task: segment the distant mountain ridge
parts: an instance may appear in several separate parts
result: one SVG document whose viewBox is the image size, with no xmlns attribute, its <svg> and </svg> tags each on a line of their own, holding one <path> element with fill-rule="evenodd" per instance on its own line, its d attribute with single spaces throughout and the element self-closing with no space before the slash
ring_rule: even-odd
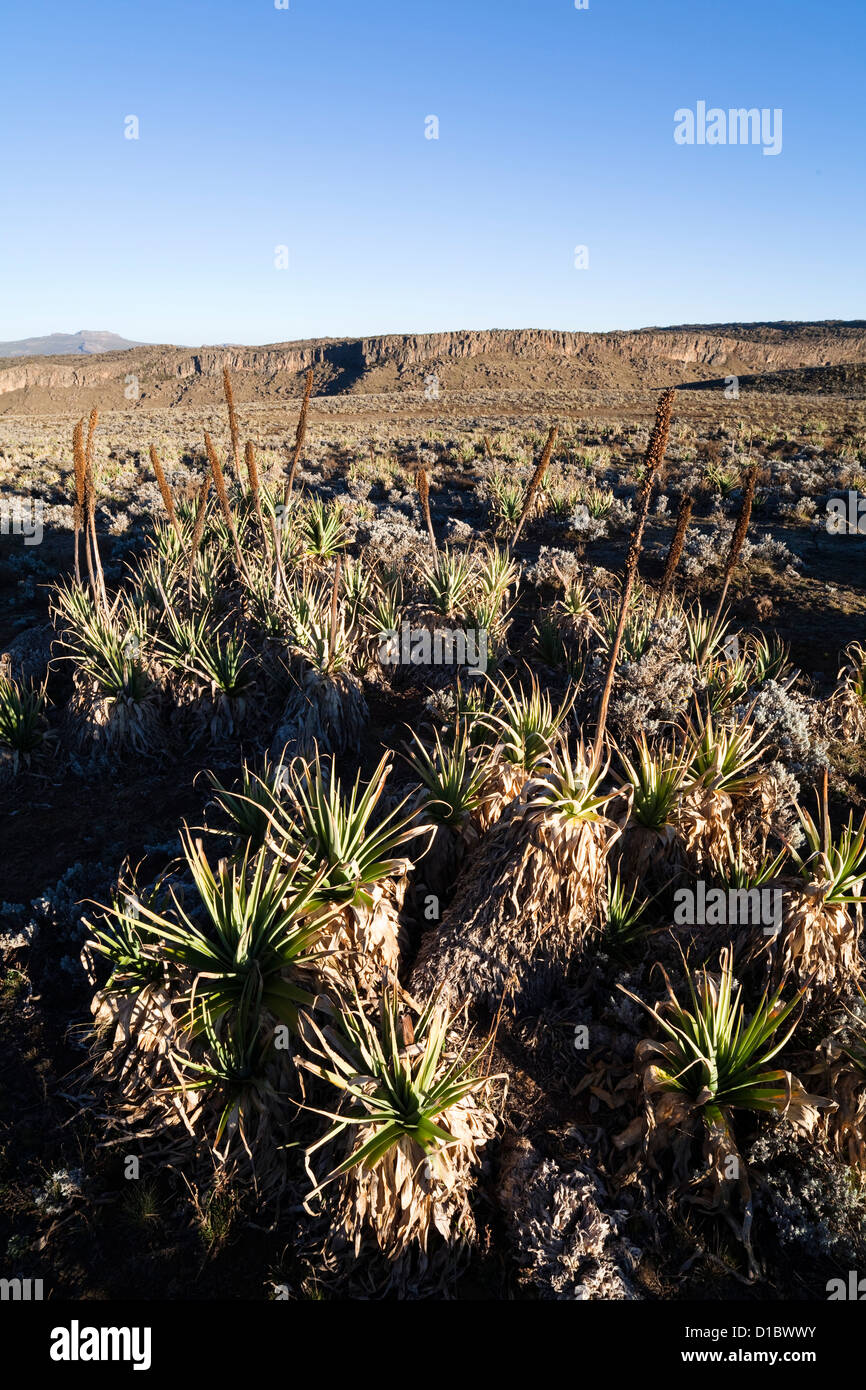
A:
<svg viewBox="0 0 866 1390">
<path fill-rule="evenodd" d="M 807 322 L 736 323 L 643 328 L 602 333 L 536 329 L 494 329 L 281 342 L 258 346 L 227 344 L 191 348 L 169 345 L 136 345 L 124 351 L 31 357 L 0 363 L 0 413 L 79 412 L 96 405 L 105 410 L 209 407 L 222 402 L 222 367 L 231 369 L 236 400 L 276 404 L 297 398 L 307 369 L 313 367 L 315 396 L 406 392 L 436 401 L 438 393 L 543 390 L 655 390 L 665 386 L 688 386 L 745 377 L 771 391 L 794 390 L 862 395 L 866 353 L 866 320 Z"/>
<path fill-rule="evenodd" d="M 0 343 L 0 358 L 35 356 L 94 355 L 124 350 L 142 345 L 138 341 L 126 339 L 111 332 L 100 330 L 81 330 L 71 334 L 59 333 Z"/>
</svg>

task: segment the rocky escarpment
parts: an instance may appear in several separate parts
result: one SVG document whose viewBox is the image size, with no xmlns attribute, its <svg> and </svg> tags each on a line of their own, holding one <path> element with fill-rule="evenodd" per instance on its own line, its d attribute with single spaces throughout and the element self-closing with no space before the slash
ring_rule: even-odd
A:
<svg viewBox="0 0 866 1390">
<path fill-rule="evenodd" d="M 187 349 L 168 346 L 142 347 L 84 358 L 20 358 L 0 367 L 0 407 L 5 413 L 19 411 L 79 410 L 98 402 L 108 409 L 133 409 L 139 406 L 205 405 L 219 400 L 223 365 L 231 368 L 240 400 L 266 400 L 297 395 L 302 377 L 310 366 L 316 371 L 316 394 L 422 389 L 429 374 L 435 374 L 441 389 L 620 387 L 624 389 L 706 381 L 728 374 L 763 374 L 866 363 L 866 322 L 851 322 L 686 326 L 598 334 L 549 330 L 491 330 L 279 343 L 256 347 L 228 345 Z"/>
</svg>

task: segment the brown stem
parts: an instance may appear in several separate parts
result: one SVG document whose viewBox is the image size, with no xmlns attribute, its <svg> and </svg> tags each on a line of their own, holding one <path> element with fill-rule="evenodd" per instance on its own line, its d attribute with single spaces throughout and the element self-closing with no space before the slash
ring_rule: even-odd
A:
<svg viewBox="0 0 866 1390">
<path fill-rule="evenodd" d="M 247 440 L 245 447 L 245 462 L 253 496 L 256 513 L 262 533 L 266 562 L 270 567 L 270 547 L 262 509 L 260 491 L 260 481 L 253 441 Z"/>
<path fill-rule="evenodd" d="M 612 643 L 606 676 L 600 702 L 597 728 L 592 753 L 592 768 L 599 767 L 615 670 L 637 571 L 654 481 L 663 461 L 667 446 L 675 391 L 670 389 L 662 393 L 657 406 L 655 422 L 645 457 L 645 468 L 635 524 L 626 560 L 618 624 Z"/>
<path fill-rule="evenodd" d="M 89 500 L 93 505 L 87 520 L 87 536 L 89 540 L 90 550 L 93 557 L 93 572 L 95 572 L 95 591 L 94 595 L 97 601 L 107 607 L 107 598 L 99 555 L 98 542 L 95 520 L 95 495 L 91 491 Z"/>
<path fill-rule="evenodd" d="M 530 511 L 537 492 L 542 482 L 548 467 L 559 428 L 554 424 L 550 429 L 548 437 L 538 464 L 527 487 L 521 512 L 513 535 L 509 545 L 509 551 L 513 551 Z"/>
<path fill-rule="evenodd" d="M 85 523 L 86 507 L 86 467 L 83 437 L 83 419 L 80 419 L 74 427 L 73 436 L 73 458 L 74 464 L 75 498 L 73 509 L 74 537 L 74 561 L 76 582 L 81 583 L 80 551 L 82 531 Z M 89 549 L 86 553 L 89 568 L 90 564 Z M 91 588 L 93 588 L 93 578 L 91 573 Z"/>
<path fill-rule="evenodd" d="M 182 530 L 177 516 L 172 492 L 156 450 L 155 446 L 151 443 L 149 451 L 151 461 L 166 511 L 179 540 L 183 542 Z"/>
<path fill-rule="evenodd" d="M 82 514 L 77 501 L 73 507 L 74 545 L 74 573 L 76 585 L 80 585 L 81 581 L 80 552 L 80 541 L 82 525 Z"/>
<path fill-rule="evenodd" d="M 284 490 L 283 501 L 284 506 L 288 505 L 292 490 L 296 471 L 303 447 L 306 430 L 308 408 L 313 386 L 313 370 L 311 366 L 307 372 L 304 395 L 298 421 L 292 461 L 289 476 Z"/>
<path fill-rule="evenodd" d="M 684 494 L 681 500 L 675 529 L 669 549 L 658 595 L 658 599 L 653 622 L 658 621 L 665 599 L 672 583 L 681 557 L 689 524 L 694 506 L 694 498 Z"/>
<path fill-rule="evenodd" d="M 240 481 L 241 476 L 240 463 L 240 455 L 239 432 L 230 374 L 228 366 L 223 366 L 223 387 L 228 410 L 229 423 L 235 480 Z"/>
<path fill-rule="evenodd" d="M 99 416 L 95 407 L 90 414 L 85 455 L 85 476 L 87 527 L 92 554 L 92 566 L 91 575 L 96 574 L 95 596 L 107 608 L 107 595 L 99 551 L 95 519 L 96 497 L 96 483 L 94 461 L 94 438 Z"/>
<path fill-rule="evenodd" d="M 206 473 L 198 494 L 198 500 L 190 548 L 188 576 L 188 599 L 190 610 L 192 607 L 192 588 L 195 560 L 203 535 L 207 502 L 211 479 Z"/>
<path fill-rule="evenodd" d="M 426 470 L 421 468 L 416 471 L 416 484 L 418 489 L 419 497 L 429 536 L 435 565 L 438 564 L 438 551 L 430 508 L 429 493 L 429 482 Z"/>
<path fill-rule="evenodd" d="M 715 612 L 711 629 L 711 634 L 716 631 L 731 581 L 741 554 L 746 537 L 750 520 L 758 472 L 758 465 L 753 463 L 748 472 L 741 508 L 731 540 L 723 576 L 723 584 Z"/>
<path fill-rule="evenodd" d="M 222 469 L 210 436 L 207 430 L 204 435 L 205 445 L 219 503 L 225 522 L 230 534 L 233 544 L 239 572 L 249 581 L 249 573 L 240 546 L 236 528 L 230 505 Z"/>
<path fill-rule="evenodd" d="M 335 572 L 331 597 L 330 614 L 330 622 L 328 664 L 330 668 L 333 659 L 336 643 L 336 628 L 338 608 L 338 597 L 342 563 L 342 555 L 338 554 L 336 558 Z"/>
<path fill-rule="evenodd" d="M 280 529 L 275 517 L 271 516 L 270 522 L 275 554 L 274 601 L 279 599 L 281 588 L 287 590 L 287 585 L 283 561 Z"/>
</svg>

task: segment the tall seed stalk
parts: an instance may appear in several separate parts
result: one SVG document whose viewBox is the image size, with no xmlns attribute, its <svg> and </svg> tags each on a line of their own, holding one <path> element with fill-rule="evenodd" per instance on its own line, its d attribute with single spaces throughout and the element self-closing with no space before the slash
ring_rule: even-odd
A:
<svg viewBox="0 0 866 1390">
<path fill-rule="evenodd" d="M 274 601 L 278 600 L 282 589 L 288 592 L 288 588 L 283 561 L 280 526 L 275 515 L 270 515 L 270 525 L 274 547 L 275 558 L 274 577 Z M 284 510 L 283 519 L 286 514 Z"/>
<path fill-rule="evenodd" d="M 245 445 L 245 462 L 256 513 L 262 533 L 266 562 L 270 567 L 270 546 L 261 504 L 260 487 L 260 480 L 253 441 L 248 440 Z"/>
<path fill-rule="evenodd" d="M 731 540 L 723 576 L 722 588 L 714 615 L 711 632 L 714 633 L 719 622 L 729 587 L 743 548 L 750 520 L 758 473 L 758 464 L 753 464 L 748 471 L 741 508 Z"/>
<path fill-rule="evenodd" d="M 253 441 L 247 440 L 245 447 L 245 461 L 256 512 L 262 532 L 266 563 L 270 569 L 271 563 L 270 543 L 261 503 L 261 492 L 260 479 Z M 283 564 L 278 523 L 274 515 L 269 515 L 270 535 L 273 542 L 274 552 L 274 602 L 279 599 L 281 587 L 287 588 Z"/>
<path fill-rule="evenodd" d="M 173 495 L 154 444 L 150 444 L 149 451 L 151 461 L 166 511 L 179 540 L 183 543 L 183 535 L 179 520 L 176 513 Z"/>
<path fill-rule="evenodd" d="M 292 490 L 296 471 L 303 447 L 306 430 L 308 409 L 313 385 L 313 369 L 311 366 L 307 372 L 304 395 L 298 421 L 292 461 L 289 476 L 284 490 L 283 501 L 284 506 L 288 505 Z"/>
<path fill-rule="evenodd" d="M 335 569 L 330 608 L 330 621 L 328 662 L 329 670 L 332 666 L 336 644 L 339 586 L 342 568 L 342 556 L 339 552 L 336 557 Z"/>
<path fill-rule="evenodd" d="M 81 537 L 85 522 L 86 486 L 86 469 L 82 417 L 75 426 L 73 433 L 73 452 L 75 491 L 75 501 L 73 509 L 74 537 L 74 562 L 76 583 L 81 583 L 80 548 Z M 93 578 L 87 539 L 85 534 L 85 549 L 91 585 L 93 589 Z"/>
<path fill-rule="evenodd" d="M 249 573 L 241 549 L 224 479 L 223 472 L 209 433 L 205 431 L 204 438 L 208 458 L 220 507 L 232 540 L 239 571 L 249 582 Z"/>
<path fill-rule="evenodd" d="M 509 552 L 513 551 L 545 475 L 548 467 L 558 432 L 558 427 L 554 424 L 550 429 L 548 437 L 543 449 L 541 457 L 527 487 L 521 512 L 514 532 L 509 545 Z"/>
<path fill-rule="evenodd" d="M 431 515 L 429 495 L 429 482 L 427 473 L 425 469 L 419 468 L 416 472 L 415 478 L 422 510 L 426 524 L 433 554 L 434 564 L 438 564 L 438 550 Z"/>
<path fill-rule="evenodd" d="M 664 602 L 673 581 L 683 550 L 687 532 L 694 506 L 694 497 L 684 494 L 681 499 L 676 525 L 667 556 L 658 596 L 658 599 L 653 621 L 658 621 Z"/>
<path fill-rule="evenodd" d="M 600 767 L 609 704 L 617 661 L 642 548 L 643 538 L 655 478 L 663 462 L 668 443 L 675 391 L 671 388 L 662 393 L 657 406 L 655 421 L 645 456 L 645 468 L 635 524 L 626 560 L 618 623 L 611 648 L 606 676 L 600 703 L 597 728 L 593 747 L 592 768 Z"/>
<path fill-rule="evenodd" d="M 95 572 L 96 580 L 94 595 L 98 602 L 100 598 L 106 610 L 108 606 L 107 596 L 98 545 L 95 519 L 96 499 L 96 487 L 94 457 L 94 438 L 99 416 L 98 411 L 95 407 L 89 416 L 87 441 L 85 451 L 85 483 L 87 526 L 92 554 L 92 562 L 91 577 Z"/>
<path fill-rule="evenodd" d="M 223 369 L 223 387 L 228 411 L 229 425 L 232 449 L 234 474 L 235 480 L 239 482 L 241 477 L 239 432 L 238 423 L 234 400 L 231 378 L 227 364 Z"/>
<path fill-rule="evenodd" d="M 192 590 L 195 561 L 201 542 L 204 530 L 207 503 L 211 480 L 209 474 L 205 475 L 199 491 L 193 530 L 190 547 L 187 592 L 188 590 L 188 602 L 191 610 L 193 601 Z"/>
</svg>

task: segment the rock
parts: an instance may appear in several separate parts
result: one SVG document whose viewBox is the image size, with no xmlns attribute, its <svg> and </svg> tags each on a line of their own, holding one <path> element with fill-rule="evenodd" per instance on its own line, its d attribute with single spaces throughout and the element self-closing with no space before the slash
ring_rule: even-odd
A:
<svg viewBox="0 0 866 1390">
<path fill-rule="evenodd" d="M 54 627 L 50 622 L 27 629 L 12 640 L 0 654 L 0 670 L 5 670 L 16 680 L 29 679 L 40 685 L 46 676 L 51 653 L 52 644 L 56 637 Z"/>
</svg>

